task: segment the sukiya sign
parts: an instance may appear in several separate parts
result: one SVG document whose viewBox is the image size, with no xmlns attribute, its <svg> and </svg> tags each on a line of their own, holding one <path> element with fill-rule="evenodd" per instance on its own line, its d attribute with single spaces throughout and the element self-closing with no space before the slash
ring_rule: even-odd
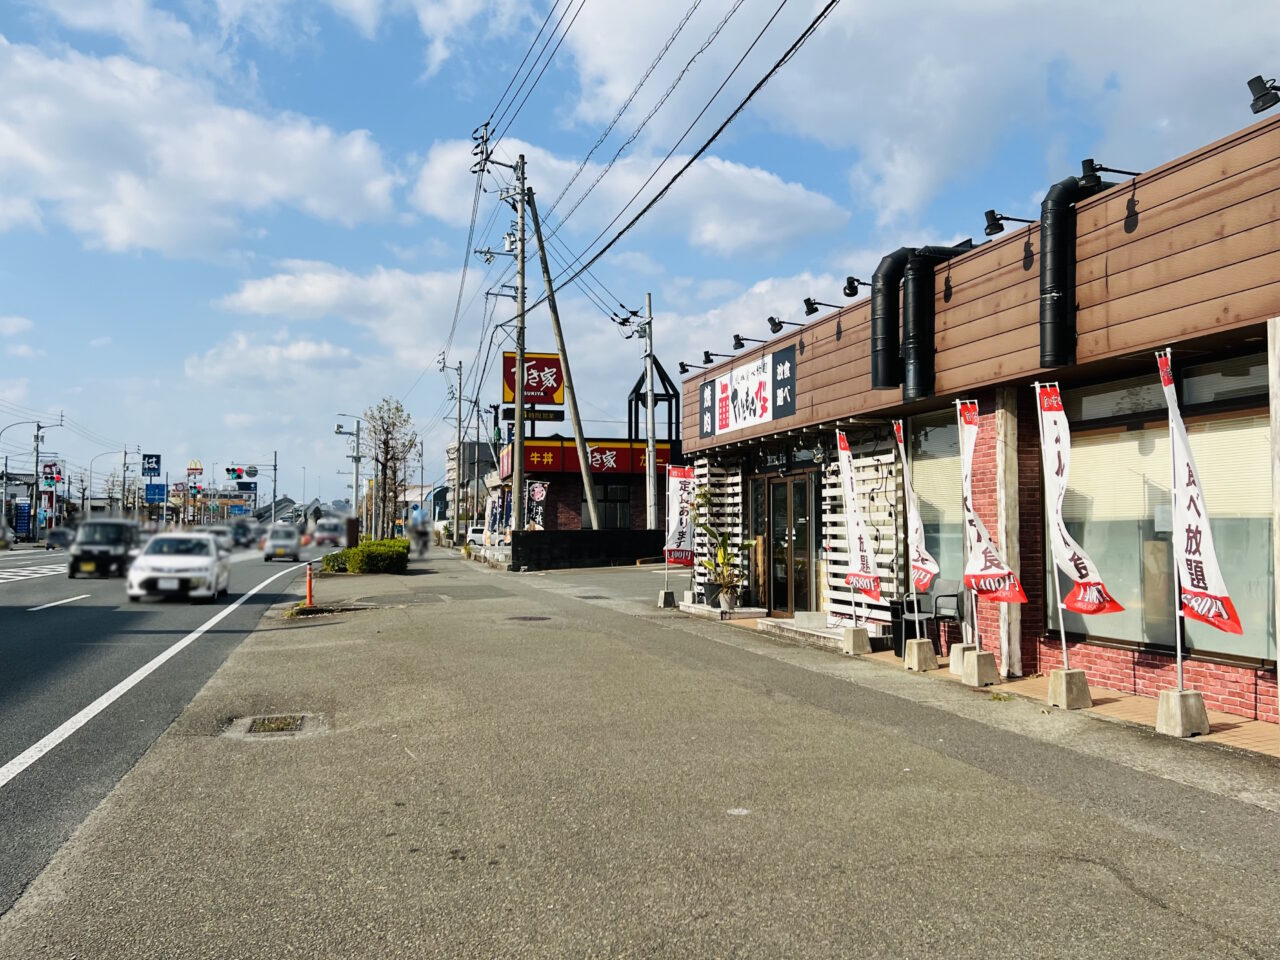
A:
<svg viewBox="0 0 1280 960">
<path fill-rule="evenodd" d="M 700 437 L 707 438 L 793 415 L 796 411 L 796 347 L 790 346 L 731 369 L 728 373 L 701 383 L 699 397 Z"/>
</svg>

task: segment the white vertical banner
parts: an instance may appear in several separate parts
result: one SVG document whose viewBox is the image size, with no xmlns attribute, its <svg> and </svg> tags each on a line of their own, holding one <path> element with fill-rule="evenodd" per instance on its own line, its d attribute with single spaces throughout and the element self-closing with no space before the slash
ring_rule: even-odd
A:
<svg viewBox="0 0 1280 960">
<path fill-rule="evenodd" d="M 1017 576 L 1004 561 L 972 504 L 972 478 L 973 460 L 979 428 L 978 403 L 971 400 L 957 401 L 962 457 L 962 497 L 967 551 L 964 585 L 978 596 L 992 602 L 1026 603 L 1026 598 Z"/>
<path fill-rule="evenodd" d="M 1063 509 L 1070 468 L 1070 432 L 1059 388 L 1056 384 L 1036 384 L 1043 470 L 1052 555 L 1056 565 L 1073 583 L 1072 589 L 1061 602 L 1066 609 L 1083 614 L 1101 614 L 1123 611 L 1122 605 L 1111 596 L 1103 584 L 1099 570 L 1084 550 L 1066 529 Z"/>
<path fill-rule="evenodd" d="M 845 434 L 841 431 L 836 431 L 840 483 L 845 514 L 846 533 L 848 544 L 850 572 L 845 576 L 845 582 L 873 601 L 881 601 L 880 573 L 875 556 L 875 539 L 868 528 L 857 499 L 856 483 L 851 453 Z"/>
<path fill-rule="evenodd" d="M 1228 633 L 1239 634 L 1243 632 L 1241 621 L 1230 598 L 1218 564 L 1208 517 L 1208 509 L 1179 408 L 1171 365 L 1170 350 L 1157 354 L 1160 377 L 1167 403 L 1172 454 L 1173 529 L 1172 534 L 1180 610 L 1184 616 L 1208 624 Z"/>
<path fill-rule="evenodd" d="M 907 510 L 907 540 L 912 580 L 915 589 L 921 592 L 927 592 L 934 578 L 939 572 L 939 566 L 927 550 L 923 528 L 913 488 L 910 468 L 905 448 L 903 424 L 902 420 L 893 420 L 893 426 L 903 471 L 905 501 Z"/>
<path fill-rule="evenodd" d="M 695 486 L 693 466 L 673 466 L 667 467 L 667 502 L 666 535 L 664 553 L 667 562 L 678 566 L 693 566 L 694 552 L 694 531 L 692 521 L 692 504 Z"/>
</svg>

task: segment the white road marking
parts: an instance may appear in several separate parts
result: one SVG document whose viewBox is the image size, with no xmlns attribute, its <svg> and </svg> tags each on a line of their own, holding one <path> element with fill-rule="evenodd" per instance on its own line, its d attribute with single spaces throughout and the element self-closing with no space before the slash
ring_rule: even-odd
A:
<svg viewBox="0 0 1280 960">
<path fill-rule="evenodd" d="M 67 569 L 66 564 L 44 564 L 19 568 L 0 569 L 0 584 L 30 579 L 59 575 L 66 575 Z"/>
<path fill-rule="evenodd" d="M 88 598 L 92 594 L 84 594 L 55 601 L 31 608 L 28 608 L 27 612 L 34 612 L 43 610 L 82 599 Z"/>
<path fill-rule="evenodd" d="M 51 751 L 140 682 L 232 613 L 246 601 L 274 581 L 288 574 L 297 572 L 303 565 L 292 565 L 259 583 L 198 627 L 82 709 L 51 732 L 0 768 L 0 789 L 43 756 Z"/>
</svg>

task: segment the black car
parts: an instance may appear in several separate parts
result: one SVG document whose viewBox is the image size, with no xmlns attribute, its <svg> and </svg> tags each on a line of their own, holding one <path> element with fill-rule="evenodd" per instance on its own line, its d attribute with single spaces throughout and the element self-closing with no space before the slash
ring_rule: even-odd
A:
<svg viewBox="0 0 1280 960">
<path fill-rule="evenodd" d="M 137 551 L 139 542 L 139 532 L 137 523 L 121 519 L 95 519 L 82 523 L 70 548 L 70 557 L 68 565 L 68 576 L 73 579 L 82 573 L 110 577 L 113 573 L 123 576 Z"/>
<path fill-rule="evenodd" d="M 46 550 L 64 548 L 69 548 L 74 540 L 75 536 L 75 530 L 65 526 L 51 529 L 47 533 L 45 541 Z"/>
</svg>

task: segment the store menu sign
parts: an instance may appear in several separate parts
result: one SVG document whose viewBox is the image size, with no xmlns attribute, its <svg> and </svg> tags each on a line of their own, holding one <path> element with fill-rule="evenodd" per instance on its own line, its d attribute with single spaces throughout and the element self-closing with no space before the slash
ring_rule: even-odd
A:
<svg viewBox="0 0 1280 960">
<path fill-rule="evenodd" d="M 708 438 L 793 415 L 796 411 L 796 347 L 789 346 L 732 369 L 725 374 L 701 384 L 699 400 L 700 437 Z"/>
</svg>

